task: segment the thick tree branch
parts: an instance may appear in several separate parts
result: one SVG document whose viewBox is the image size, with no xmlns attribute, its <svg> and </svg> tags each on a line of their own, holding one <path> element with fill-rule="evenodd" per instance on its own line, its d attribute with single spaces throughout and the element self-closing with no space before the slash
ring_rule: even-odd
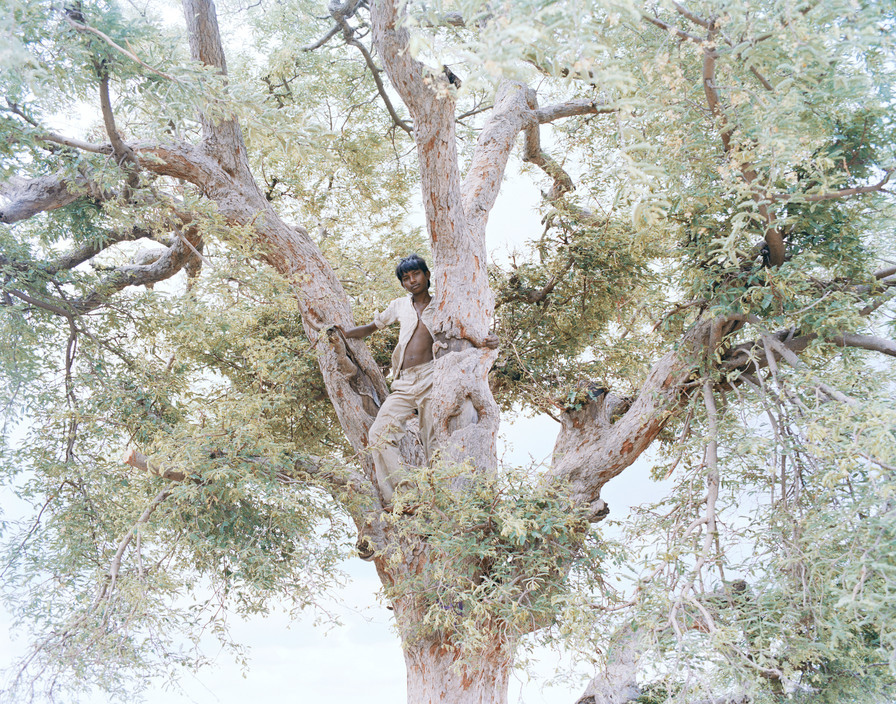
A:
<svg viewBox="0 0 896 704">
<path fill-rule="evenodd" d="M 35 135 L 37 139 L 48 142 L 50 142 L 88 152 L 107 155 L 113 153 L 113 148 L 111 144 L 95 144 L 53 133 L 48 132 Z"/>
<path fill-rule="evenodd" d="M 874 277 L 879 280 L 892 276 L 896 273 L 896 266 L 887 266 L 889 267 L 884 267 L 874 272 Z"/>
<path fill-rule="evenodd" d="M 543 107 L 536 107 L 535 113 L 538 123 L 543 124 L 568 117 L 591 114 L 608 114 L 618 112 L 618 108 L 613 107 L 600 103 L 595 99 L 578 99 Z"/>
<path fill-rule="evenodd" d="M 204 134 L 203 148 L 214 157 L 229 176 L 238 179 L 244 188 L 258 188 L 251 174 L 241 129 L 236 119 L 212 119 L 203 113 L 200 117 Z M 213 1 L 209 0 L 182 0 L 192 58 L 196 61 L 216 69 L 221 76 L 227 76 L 227 66 Z"/>
<path fill-rule="evenodd" d="M 115 194 L 103 190 L 85 173 L 74 178 L 58 174 L 29 179 L 13 178 L 4 183 L 0 183 L 0 197 L 7 202 L 0 205 L 0 223 L 10 224 L 69 205 L 82 197 L 88 197 L 96 201 L 107 200 Z M 139 167 L 156 174 L 185 180 L 199 187 L 208 195 L 222 197 L 233 192 L 234 184 L 219 162 L 204 150 L 185 143 L 162 144 L 144 143 L 129 146 Z M 100 153 L 112 153 L 114 148 L 110 144 Z"/>
<path fill-rule="evenodd" d="M 841 347 L 854 347 L 878 352 L 892 356 L 896 356 L 896 342 L 888 339 L 870 335 L 852 334 L 843 334 L 835 336 L 826 339 Z"/>
<path fill-rule="evenodd" d="M 103 236 L 48 261 L 40 262 L 29 260 L 19 261 L 0 255 L 0 265 L 7 266 L 20 271 L 26 271 L 36 269 L 45 275 L 53 276 L 61 271 L 68 271 L 89 260 L 106 249 L 118 243 L 126 241 L 133 241 L 145 238 L 154 240 L 157 236 L 152 232 L 144 229 L 135 227 L 129 231 L 121 232 L 105 231 Z"/>
<path fill-rule="evenodd" d="M 750 374 L 769 365 L 772 361 L 776 361 L 784 356 L 782 350 L 786 349 L 791 361 L 807 349 L 810 343 L 820 338 L 816 333 L 801 335 L 795 329 L 791 328 L 773 333 L 766 333 L 766 337 L 774 341 L 773 349 L 776 353 L 773 360 L 769 360 L 767 351 L 763 347 L 762 338 L 737 345 L 726 351 L 719 366 L 720 370 L 730 376 L 736 372 L 741 375 Z M 843 333 L 822 339 L 841 347 L 854 347 L 896 356 L 896 342 L 875 336 L 852 333 Z M 750 322 L 759 324 L 760 320 L 753 318 Z"/>
<path fill-rule="evenodd" d="M 499 87 L 492 114 L 480 133 L 472 160 L 462 186 L 464 211 L 472 227 L 484 229 L 489 213 L 497 198 L 508 159 L 518 133 L 528 125 L 533 124 L 538 129 L 534 111 L 537 106 L 535 91 L 520 83 L 506 81 Z"/>
<path fill-rule="evenodd" d="M 548 479 L 567 487 L 574 503 L 591 508 L 593 517 L 599 518 L 605 507 L 599 497 L 601 486 L 633 463 L 653 441 L 685 397 L 685 392 L 690 388 L 693 373 L 735 327 L 741 324 L 742 315 L 724 318 L 698 321 L 684 336 L 676 350 L 669 352 L 654 364 L 636 398 L 620 418 L 615 419 L 628 404 L 602 389 L 597 389 L 579 409 L 567 411 L 561 418 L 562 427 L 554 449 L 555 461 L 548 474 Z"/>
<path fill-rule="evenodd" d="M 549 201 L 555 201 L 567 192 L 574 190 L 574 185 L 572 179 L 560 165 L 547 154 L 541 150 L 540 139 L 540 121 L 532 120 L 524 127 L 525 143 L 523 159 L 538 166 L 554 180 L 551 191 L 544 197 Z M 529 96 L 530 104 L 537 99 L 533 90 Z"/>
<path fill-rule="evenodd" d="M 383 61 L 391 82 L 410 111 L 416 125 L 419 115 L 427 114 L 433 116 L 444 111 L 445 107 L 439 108 L 433 103 L 443 97 L 453 111 L 454 101 L 450 93 L 439 94 L 439 85 L 438 72 L 431 71 L 411 55 L 409 31 L 403 24 L 403 19 L 395 0 L 378 0 L 371 5 L 371 17 L 374 43 Z M 448 87 L 446 79 L 441 87 Z"/>
<path fill-rule="evenodd" d="M 170 244 L 153 263 L 125 265 L 117 268 L 97 286 L 93 292 L 81 298 L 69 302 L 73 310 L 80 314 L 84 314 L 106 303 L 112 294 L 129 286 L 147 286 L 172 277 L 187 265 L 192 260 L 199 257 L 198 250 L 202 242 L 199 228 L 195 226 L 187 226 L 184 231 L 173 238 Z"/>
<path fill-rule="evenodd" d="M 636 701 L 640 696 L 641 692 L 637 679 L 642 656 L 646 648 L 643 631 L 637 630 L 630 625 L 625 625 L 616 632 L 611 639 L 604 655 L 604 666 L 590 682 L 575 704 L 626 704 Z"/>
<path fill-rule="evenodd" d="M 185 473 L 175 470 L 162 470 L 155 465 L 149 462 L 147 456 L 134 449 L 127 449 L 121 458 L 122 462 L 134 468 L 161 478 L 176 482 L 182 482 L 186 477 Z"/>
<path fill-rule="evenodd" d="M 633 463 L 650 444 L 682 401 L 691 385 L 692 374 L 706 359 L 711 359 L 730 333 L 745 322 L 761 325 L 761 321 L 751 316 L 732 316 L 711 321 L 700 321 L 684 336 L 676 351 L 670 352 L 654 365 L 631 406 L 618 420 L 614 420 L 626 403 L 601 389 L 594 391 L 580 409 L 567 411 L 561 418 L 562 426 L 554 451 L 555 460 L 548 477 L 568 486 L 574 503 L 592 507 L 595 518 L 605 508 L 598 498 L 601 486 Z M 783 359 L 792 365 L 803 366 L 797 355 L 807 349 L 817 335 L 796 335 L 792 329 L 772 335 L 763 331 L 763 339 L 736 346 L 726 352 L 719 367 L 723 372 L 748 374 L 769 364 L 768 354 L 761 351 L 764 343 L 775 359 Z M 844 334 L 829 340 L 837 344 L 860 347 L 888 354 L 896 353 L 896 343 L 871 336 Z M 826 395 L 851 405 L 856 401 L 817 379 L 812 382 Z"/>
<path fill-rule="evenodd" d="M 49 212 L 70 204 L 87 194 L 95 198 L 101 195 L 95 185 L 84 176 L 71 180 L 60 175 L 48 175 L 29 180 L 14 178 L 0 185 L 0 196 L 8 202 L 0 206 L 0 223 L 9 224 L 25 220 L 42 212 Z"/>
<path fill-rule="evenodd" d="M 10 286 L 1 287 L 8 293 L 36 307 L 70 319 L 90 312 L 105 304 L 113 294 L 129 286 L 149 286 L 169 278 L 188 265 L 199 256 L 197 251 L 201 244 L 201 236 L 196 226 L 188 226 L 184 232 L 173 237 L 170 246 L 162 250 L 148 262 L 130 264 L 118 267 L 102 280 L 92 292 L 82 297 L 71 299 L 54 298 L 34 292 L 29 293 Z M 56 261 L 55 266 L 65 267 L 77 265 L 79 258 L 93 256 L 103 248 L 98 245 L 86 247 Z M 131 234 L 135 238 L 149 234 L 136 228 Z M 51 269 L 48 274 L 56 273 Z"/>
</svg>

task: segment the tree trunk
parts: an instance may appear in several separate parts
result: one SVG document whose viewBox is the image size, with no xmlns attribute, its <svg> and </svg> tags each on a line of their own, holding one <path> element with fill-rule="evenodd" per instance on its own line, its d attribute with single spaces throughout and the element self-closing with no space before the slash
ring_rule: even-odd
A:
<svg viewBox="0 0 896 704">
<path fill-rule="evenodd" d="M 452 647 L 427 639 L 420 642 L 405 646 L 405 659 L 407 671 L 407 700 L 409 704 L 506 704 L 509 678 L 512 665 L 512 657 L 498 641 L 487 651 L 477 656 L 474 665 L 459 664 L 457 651 Z"/>
</svg>

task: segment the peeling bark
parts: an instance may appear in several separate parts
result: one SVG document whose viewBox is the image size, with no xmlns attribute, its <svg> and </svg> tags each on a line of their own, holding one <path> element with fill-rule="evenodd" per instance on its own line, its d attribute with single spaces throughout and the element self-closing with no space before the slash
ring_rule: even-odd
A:
<svg viewBox="0 0 896 704">
<path fill-rule="evenodd" d="M 619 630 L 611 640 L 606 653 L 606 661 L 604 666 L 590 682 L 575 704 L 625 704 L 636 701 L 640 695 L 640 689 L 637 682 L 637 676 L 641 658 L 644 648 L 641 637 L 629 625 Z"/>
<path fill-rule="evenodd" d="M 14 179 L 0 185 L 0 196 L 8 202 L 0 206 L 0 223 L 9 224 L 25 220 L 42 212 L 49 212 L 70 204 L 83 197 L 88 186 L 88 179 L 79 179 L 73 182 L 55 174 L 30 180 L 24 179 Z"/>
<path fill-rule="evenodd" d="M 428 640 L 420 642 L 412 642 L 405 645 L 405 659 L 407 671 L 407 702 L 415 704 L 498 704 L 506 701 L 509 678 L 512 668 L 512 660 L 499 642 L 478 658 L 475 664 L 459 664 L 455 648 Z"/>
</svg>

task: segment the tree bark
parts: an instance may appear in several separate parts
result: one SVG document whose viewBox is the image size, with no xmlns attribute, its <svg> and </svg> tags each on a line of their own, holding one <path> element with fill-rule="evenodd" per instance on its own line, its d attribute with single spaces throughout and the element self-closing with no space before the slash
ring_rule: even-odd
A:
<svg viewBox="0 0 896 704">
<path fill-rule="evenodd" d="M 500 643 L 478 656 L 475 665 L 459 664 L 456 649 L 428 639 L 418 643 L 405 644 L 405 659 L 407 671 L 407 700 L 409 704 L 505 704 L 507 700 L 509 678 L 512 668 L 512 660 Z"/>
</svg>

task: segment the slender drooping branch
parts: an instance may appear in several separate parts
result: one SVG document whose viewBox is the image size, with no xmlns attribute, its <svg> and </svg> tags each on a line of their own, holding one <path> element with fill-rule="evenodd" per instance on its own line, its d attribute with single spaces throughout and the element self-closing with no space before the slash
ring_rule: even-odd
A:
<svg viewBox="0 0 896 704">
<path fill-rule="evenodd" d="M 894 169 L 890 168 L 885 171 L 885 177 L 875 184 L 869 186 L 846 188 L 825 193 L 805 194 L 801 193 L 785 194 L 771 194 L 767 197 L 776 202 L 817 202 L 847 198 L 857 195 L 883 191 L 885 186 L 889 181 L 893 173 Z"/>
<path fill-rule="evenodd" d="M 331 13 L 338 25 L 342 29 L 345 42 L 360 51 L 371 73 L 378 91 L 395 126 L 400 128 L 410 135 L 413 131 L 412 127 L 397 114 L 380 75 L 382 71 L 375 63 L 370 53 L 364 45 L 355 38 L 353 28 L 349 25 L 345 15 L 340 11 L 341 7 Z"/>
<path fill-rule="evenodd" d="M 106 580 L 101 587 L 93 607 L 104 601 L 108 601 L 114 592 L 121 566 L 124 554 L 130 544 L 141 527 L 147 523 L 154 512 L 170 495 L 174 485 L 173 484 L 160 491 L 145 509 L 136 522 L 119 542 L 116 552 L 111 561 Z"/>
<path fill-rule="evenodd" d="M 0 110 L 14 114 L 38 130 L 30 135 L 38 140 L 93 153 L 106 154 L 112 153 L 112 146 L 108 144 L 95 144 L 50 132 L 42 131 L 38 122 L 26 114 L 20 106 L 7 99 L 7 107 Z"/>
</svg>

